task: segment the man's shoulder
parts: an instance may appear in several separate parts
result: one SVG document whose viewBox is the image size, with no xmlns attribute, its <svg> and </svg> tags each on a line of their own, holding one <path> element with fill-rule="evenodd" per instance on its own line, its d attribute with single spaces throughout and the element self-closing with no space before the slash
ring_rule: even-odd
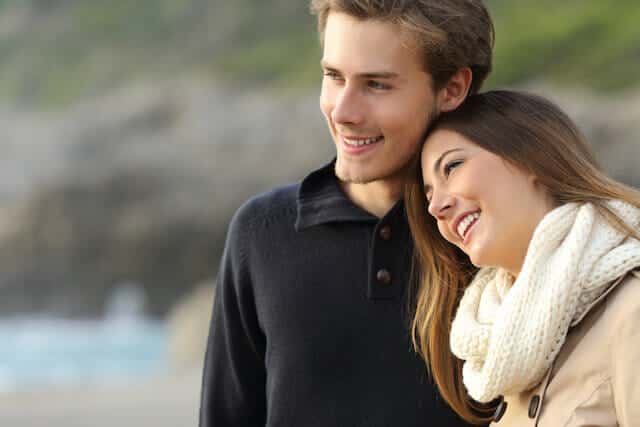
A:
<svg viewBox="0 0 640 427">
<path fill-rule="evenodd" d="M 276 187 L 252 197 L 243 203 L 236 212 L 232 220 L 232 226 L 252 227 L 257 224 L 276 221 L 280 219 L 285 219 L 294 220 L 297 213 L 297 200 L 300 183 L 293 183 Z"/>
</svg>

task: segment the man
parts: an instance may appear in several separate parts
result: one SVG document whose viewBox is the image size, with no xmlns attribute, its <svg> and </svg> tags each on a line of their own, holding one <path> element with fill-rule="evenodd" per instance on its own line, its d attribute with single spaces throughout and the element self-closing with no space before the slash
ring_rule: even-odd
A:
<svg viewBox="0 0 640 427">
<path fill-rule="evenodd" d="M 404 176 L 409 161 L 417 151 L 429 121 L 440 112 L 456 108 L 470 91 L 476 91 L 490 70 L 494 28 L 481 0 L 312 0 L 312 9 L 317 15 L 323 49 L 322 67 L 324 71 L 320 103 L 336 147 L 336 160 L 307 176 L 301 183 L 280 188 L 254 198 L 239 209 L 231 223 L 219 275 L 204 374 L 200 422 L 201 427 L 254 426 L 320 427 L 465 426 L 443 402 L 426 372 L 424 363 L 411 348 L 407 295 L 412 256 L 412 245 L 401 199 Z"/>
</svg>

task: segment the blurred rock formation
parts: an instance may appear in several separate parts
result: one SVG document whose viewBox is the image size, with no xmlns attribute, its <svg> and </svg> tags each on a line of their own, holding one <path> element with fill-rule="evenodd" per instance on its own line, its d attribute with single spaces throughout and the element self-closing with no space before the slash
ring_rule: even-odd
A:
<svg viewBox="0 0 640 427">
<path fill-rule="evenodd" d="M 168 318 L 168 342 L 169 362 L 172 369 L 179 372 L 195 369 L 199 370 L 203 365 L 214 297 L 215 281 L 206 281 L 196 286 L 192 292 L 181 299 L 170 312 Z"/>
<path fill-rule="evenodd" d="M 128 279 L 141 283 L 147 292 L 149 314 L 165 315 L 171 306 L 197 282 L 215 276 L 229 218 L 246 198 L 277 184 L 298 180 L 331 157 L 332 146 L 318 108 L 317 95 L 289 98 L 275 94 L 223 90 L 191 82 L 174 82 L 131 89 L 54 115 L 4 115 L 10 156 L 0 159 L 0 168 L 7 176 L 0 191 L 0 300 L 0 314 L 43 311 L 66 316 L 99 315 L 113 286 Z"/>
<path fill-rule="evenodd" d="M 174 81 L 136 87 L 56 113 L 25 113 L 0 110 L 0 136 L 3 148 L 0 171 L 0 315 L 30 312 L 46 312 L 67 316 L 94 316 L 102 314 L 107 297 L 118 283 L 135 280 L 144 287 L 149 315 L 163 316 L 198 283 L 215 277 L 228 223 L 233 213 L 245 199 L 272 186 L 297 180 L 332 157 L 332 144 L 318 106 L 317 93 L 295 97 L 273 92 L 220 88 L 197 82 Z M 640 121 L 640 91 L 614 99 L 542 86 L 526 88 L 547 95 L 568 111 L 585 132 L 609 173 L 629 184 L 640 187 Z"/>
</svg>

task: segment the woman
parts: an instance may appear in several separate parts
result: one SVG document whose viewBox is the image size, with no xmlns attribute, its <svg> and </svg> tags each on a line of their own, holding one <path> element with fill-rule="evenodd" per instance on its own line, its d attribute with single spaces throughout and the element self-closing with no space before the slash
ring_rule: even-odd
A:
<svg viewBox="0 0 640 427">
<path fill-rule="evenodd" d="M 406 192 L 407 212 L 416 244 L 420 281 L 413 327 L 415 346 L 425 359 L 445 399 L 463 417 L 477 424 L 491 420 L 501 426 L 621 426 L 638 425 L 640 418 L 640 276 L 634 269 L 640 267 L 640 193 L 609 178 L 601 171 L 577 128 L 561 110 L 540 97 L 514 92 L 498 91 L 472 96 L 458 110 L 442 115 L 431 127 Z M 498 403 L 493 417 L 486 412 Z"/>
</svg>

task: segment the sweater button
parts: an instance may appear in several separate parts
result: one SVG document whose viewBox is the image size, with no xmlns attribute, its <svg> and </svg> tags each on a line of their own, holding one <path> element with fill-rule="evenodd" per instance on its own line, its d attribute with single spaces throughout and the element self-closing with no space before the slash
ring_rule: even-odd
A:
<svg viewBox="0 0 640 427">
<path fill-rule="evenodd" d="M 388 225 L 384 225 L 379 231 L 379 235 L 381 238 L 382 239 L 386 241 L 390 240 L 392 235 L 391 231 L 391 227 Z"/>
<path fill-rule="evenodd" d="M 381 269 L 377 271 L 376 277 L 378 281 L 379 282 L 385 285 L 389 285 L 391 282 L 391 274 L 388 270 L 384 269 Z"/>
<path fill-rule="evenodd" d="M 528 414 L 529 418 L 533 419 L 536 415 L 537 414 L 540 402 L 540 396 L 538 395 L 534 395 L 531 400 L 530 402 Z"/>
<path fill-rule="evenodd" d="M 495 423 L 499 422 L 505 413 L 507 408 L 507 404 L 508 403 L 503 400 L 502 400 L 496 409 L 494 413 L 493 419 Z"/>
</svg>

